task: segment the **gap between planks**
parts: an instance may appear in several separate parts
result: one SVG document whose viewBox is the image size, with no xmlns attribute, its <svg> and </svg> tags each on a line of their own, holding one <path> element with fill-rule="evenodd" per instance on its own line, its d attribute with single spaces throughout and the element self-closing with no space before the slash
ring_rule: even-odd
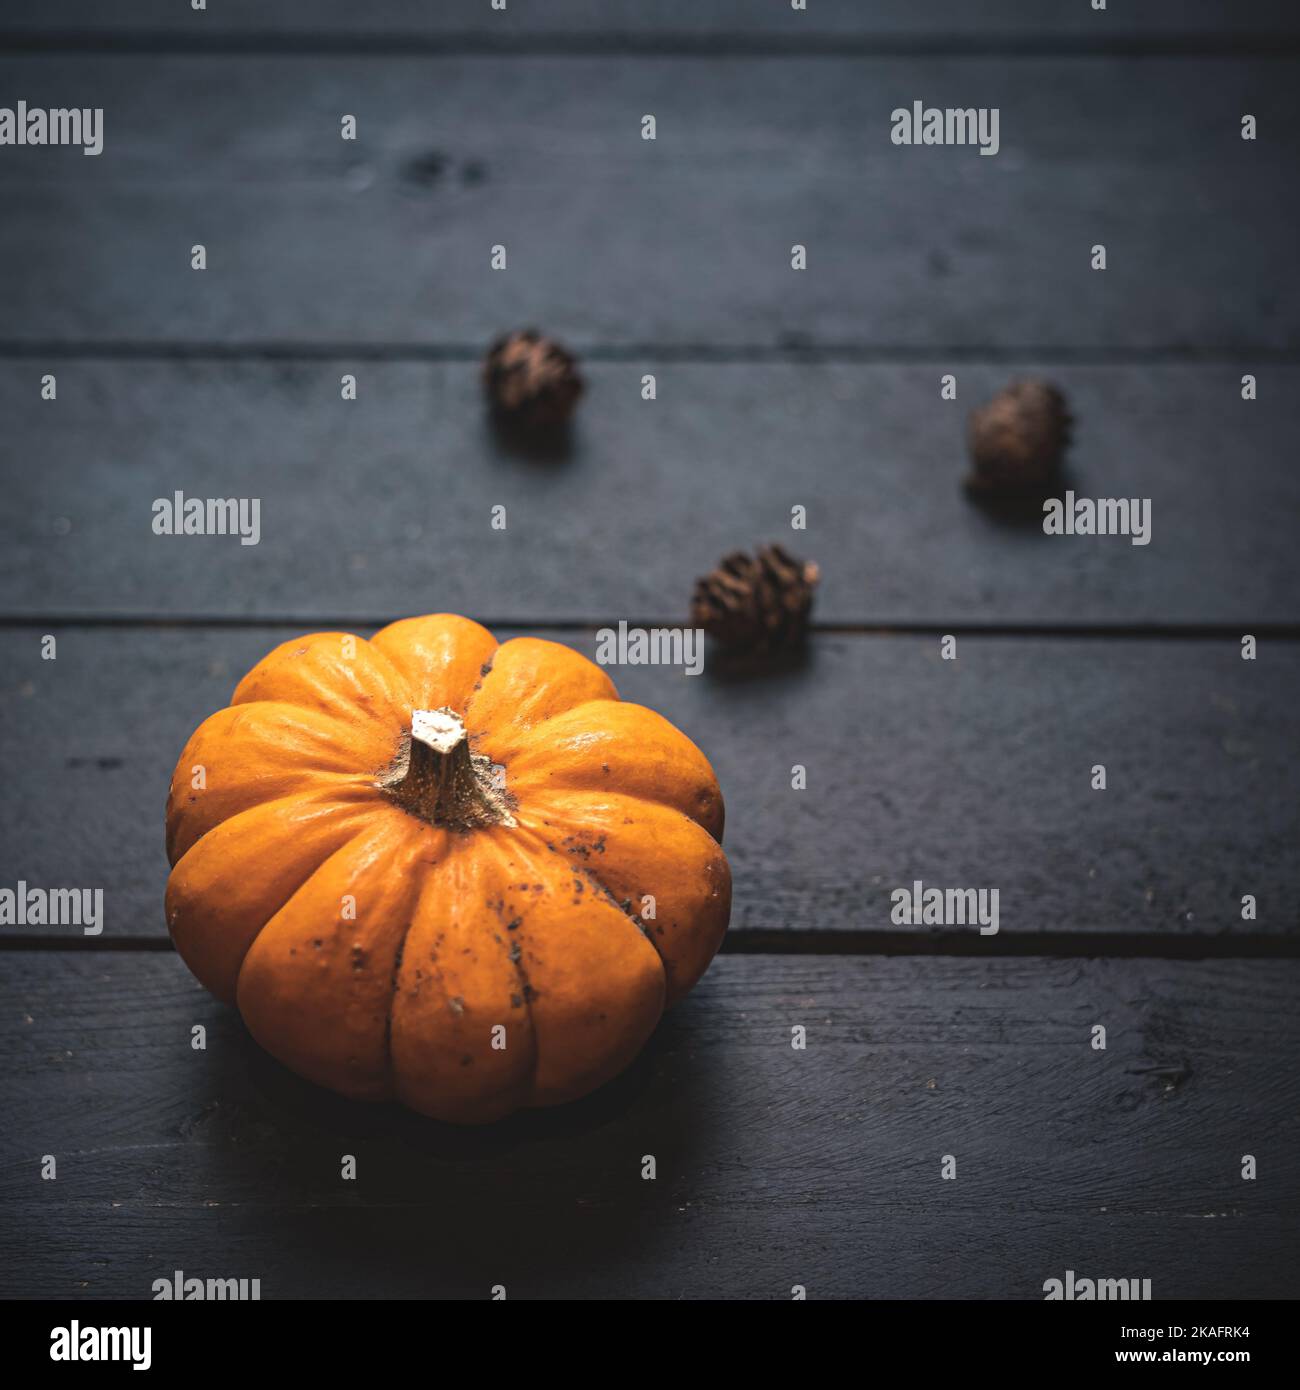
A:
<svg viewBox="0 0 1300 1390">
<path fill-rule="evenodd" d="M 1300 936 L 1255 933 L 1181 936 L 1164 933 L 1114 933 L 1050 932 L 983 937 L 968 931 L 926 933 L 874 930 L 779 930 L 734 928 L 724 937 L 720 955 L 745 955 L 870 957 L 875 956 L 940 956 L 966 958 L 1233 960 L 1300 959 Z M 143 936 L 55 938 L 19 934 L 0 937 L 0 951 L 78 953 L 174 952 L 171 937 Z"/>
<path fill-rule="evenodd" d="M 1078 624 L 938 622 L 811 623 L 809 629 L 811 636 L 915 637 L 952 635 L 985 638 L 1167 641 L 1236 641 L 1246 633 L 1268 641 L 1300 641 L 1300 623 L 1254 622 L 1245 617 L 1237 623 Z M 229 629 L 281 628 L 322 631 L 383 627 L 394 620 L 392 615 L 231 614 L 71 613 L 0 613 L 0 628 L 33 629 L 41 628 L 164 629 L 216 628 Z M 680 626 L 681 618 L 575 618 L 515 619 L 491 615 L 475 619 L 486 628 L 519 631 L 596 632 L 624 621 L 631 628 L 671 628 Z"/>
<path fill-rule="evenodd" d="M 595 57 L 768 58 L 921 57 L 955 59 L 1019 58 L 1166 58 L 1285 59 L 1300 53 L 1300 33 L 1281 31 L 1270 34 L 1202 33 L 1176 35 L 1158 31 L 1113 35 L 1038 35 L 1009 31 L 982 36 L 808 33 L 581 33 L 512 34 L 391 32 L 382 34 L 268 33 L 232 30 L 196 35 L 164 30 L 66 32 L 0 30 L 0 48 L 11 54 L 52 54 L 89 51 L 101 55 L 348 57 Z"/>
<path fill-rule="evenodd" d="M 590 363 L 639 363 L 649 361 L 684 365 L 833 364 L 891 365 L 964 364 L 1070 366 L 1238 365 L 1243 361 L 1261 365 L 1300 365 L 1300 349 L 1251 345 L 1195 345 L 1179 343 L 1136 348 L 1083 346 L 987 345 L 975 344 L 897 345 L 856 342 L 820 342 L 800 336 L 771 345 L 716 346 L 703 343 L 638 343 L 605 346 L 568 341 Z M 35 339 L 0 341 L 0 359 L 114 360 L 133 361 L 326 361 L 479 363 L 487 344 L 448 343 L 261 341 Z"/>
</svg>

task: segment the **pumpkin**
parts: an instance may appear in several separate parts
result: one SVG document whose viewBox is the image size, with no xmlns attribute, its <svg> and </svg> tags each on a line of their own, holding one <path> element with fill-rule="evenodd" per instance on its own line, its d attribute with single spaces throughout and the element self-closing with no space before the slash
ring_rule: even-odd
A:
<svg viewBox="0 0 1300 1390">
<path fill-rule="evenodd" d="M 690 740 L 652 710 L 622 701 L 604 670 L 563 645 L 528 636 L 499 643 L 484 626 L 444 613 L 395 622 L 368 640 L 330 631 L 283 642 L 240 680 L 229 706 L 209 717 L 189 740 L 174 774 L 167 809 L 167 922 L 177 950 L 204 987 L 237 1007 L 255 1040 L 297 1073 L 352 1098 L 398 1101 L 443 1121 L 482 1124 L 524 1107 L 569 1102 L 608 1081 L 635 1057 L 667 1008 L 693 986 L 718 948 L 730 914 L 730 872 L 722 850 L 723 802 L 712 767 Z"/>
</svg>

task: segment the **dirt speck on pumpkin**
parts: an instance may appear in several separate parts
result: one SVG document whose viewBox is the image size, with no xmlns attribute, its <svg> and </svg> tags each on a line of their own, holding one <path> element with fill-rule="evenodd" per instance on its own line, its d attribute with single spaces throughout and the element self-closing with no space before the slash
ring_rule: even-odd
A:
<svg viewBox="0 0 1300 1390">
<path fill-rule="evenodd" d="M 465 1011 L 465 1007 L 463 998 L 458 996 L 452 996 L 448 998 L 448 1005 L 452 1012 L 458 1016 L 462 1016 Z"/>
</svg>

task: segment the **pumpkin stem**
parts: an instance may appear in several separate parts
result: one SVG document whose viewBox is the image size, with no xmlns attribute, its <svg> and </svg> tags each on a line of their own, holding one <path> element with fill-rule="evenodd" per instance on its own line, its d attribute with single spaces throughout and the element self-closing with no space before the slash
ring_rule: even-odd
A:
<svg viewBox="0 0 1300 1390">
<path fill-rule="evenodd" d="M 495 784 L 491 759 L 471 752 L 463 720 L 449 709 L 414 710 L 405 765 L 400 760 L 393 775 L 379 785 L 406 811 L 438 826 L 459 831 L 486 825 L 515 825 L 506 791 Z"/>
</svg>

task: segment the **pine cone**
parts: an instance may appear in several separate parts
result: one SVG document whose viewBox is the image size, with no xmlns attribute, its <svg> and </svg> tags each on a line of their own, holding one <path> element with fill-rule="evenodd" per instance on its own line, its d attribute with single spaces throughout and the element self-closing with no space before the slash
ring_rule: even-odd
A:
<svg viewBox="0 0 1300 1390">
<path fill-rule="evenodd" d="M 584 386 L 573 354 L 535 330 L 529 329 L 502 336 L 490 348 L 483 363 L 483 382 L 492 409 L 503 420 L 527 430 L 552 430 L 567 422 Z"/>
<path fill-rule="evenodd" d="M 1062 391 L 1046 381 L 1020 379 L 1009 384 L 982 407 L 971 412 L 968 425 L 968 442 L 974 468 L 966 483 L 972 490 L 1008 492 L 1050 488 L 1058 479 L 1061 462 L 1069 441 L 1072 422 Z"/>
<path fill-rule="evenodd" d="M 765 652 L 798 644 L 805 636 L 820 568 L 815 563 L 799 561 L 777 544 L 759 546 L 754 557 L 740 551 L 726 555 L 712 573 L 697 580 L 691 604 L 691 621 L 727 646 Z"/>
</svg>

